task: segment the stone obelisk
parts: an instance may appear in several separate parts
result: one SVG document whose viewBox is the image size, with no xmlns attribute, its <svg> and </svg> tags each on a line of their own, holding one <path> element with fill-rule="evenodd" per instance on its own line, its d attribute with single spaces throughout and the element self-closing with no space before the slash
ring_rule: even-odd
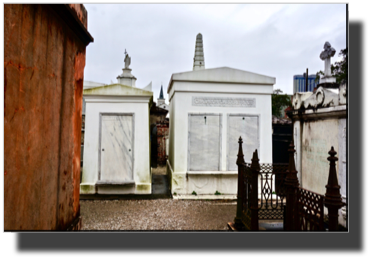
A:
<svg viewBox="0 0 380 274">
<path fill-rule="evenodd" d="M 194 57 L 193 70 L 198 70 L 205 69 L 204 55 L 203 50 L 203 42 L 202 35 L 200 32 L 196 37 L 196 42 L 195 53 Z"/>
</svg>

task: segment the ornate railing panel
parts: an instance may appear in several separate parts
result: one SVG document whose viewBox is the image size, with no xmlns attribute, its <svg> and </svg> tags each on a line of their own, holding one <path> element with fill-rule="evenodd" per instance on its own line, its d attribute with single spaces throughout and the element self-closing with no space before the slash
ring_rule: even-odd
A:
<svg viewBox="0 0 380 274">
<path fill-rule="evenodd" d="M 284 212 L 285 198 L 284 180 L 285 180 L 288 164 L 260 164 L 259 181 L 259 189 L 261 193 L 259 203 L 259 219 L 266 220 L 283 219 Z"/>
<path fill-rule="evenodd" d="M 302 188 L 297 188 L 297 195 L 295 215 L 295 230 L 308 231 L 319 231 L 324 230 L 324 196 Z"/>
</svg>

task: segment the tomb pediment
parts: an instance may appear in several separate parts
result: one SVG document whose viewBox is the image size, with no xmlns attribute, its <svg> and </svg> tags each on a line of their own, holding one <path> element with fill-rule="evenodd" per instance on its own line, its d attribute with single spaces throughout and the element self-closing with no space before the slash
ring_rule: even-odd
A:
<svg viewBox="0 0 380 274">
<path fill-rule="evenodd" d="M 83 93 L 85 95 L 94 95 L 115 96 L 153 96 L 153 92 L 121 84 L 113 84 L 109 85 L 96 87 L 89 89 L 84 90 Z"/>
<path fill-rule="evenodd" d="M 205 69 L 185 72 L 172 74 L 169 86 L 170 87 L 173 81 L 188 81 L 211 82 L 239 83 L 250 84 L 263 84 L 272 85 L 276 82 L 274 77 L 267 76 L 251 72 L 241 70 L 228 67 L 221 67 L 219 68 Z"/>
</svg>

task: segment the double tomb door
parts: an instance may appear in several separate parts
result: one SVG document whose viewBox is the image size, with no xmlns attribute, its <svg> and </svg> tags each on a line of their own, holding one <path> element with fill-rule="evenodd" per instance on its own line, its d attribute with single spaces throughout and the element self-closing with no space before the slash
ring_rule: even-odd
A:
<svg viewBox="0 0 380 274">
<path fill-rule="evenodd" d="M 189 114 L 188 121 L 189 121 L 188 144 L 188 171 L 218 171 L 222 170 L 221 164 L 222 160 L 223 129 L 225 126 L 226 137 L 226 167 L 227 171 L 237 171 L 237 167 L 236 162 L 238 150 L 238 140 L 241 135 L 244 143 L 244 152 L 249 160 L 256 148 L 259 152 L 260 147 L 259 136 L 259 114 L 223 114 L 219 113 L 215 114 L 205 113 L 202 114 Z M 223 115 L 226 115 L 226 124 L 223 124 Z"/>
</svg>

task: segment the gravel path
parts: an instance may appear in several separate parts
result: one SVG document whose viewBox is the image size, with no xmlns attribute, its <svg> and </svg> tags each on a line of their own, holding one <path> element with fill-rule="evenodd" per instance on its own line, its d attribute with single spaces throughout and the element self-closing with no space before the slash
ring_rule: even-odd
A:
<svg viewBox="0 0 380 274">
<path fill-rule="evenodd" d="M 228 230 L 227 226 L 227 222 L 232 222 L 236 214 L 236 201 L 196 201 L 182 200 L 163 199 L 159 200 L 80 200 L 82 223 L 82 230 L 189 230 Z"/>
</svg>

